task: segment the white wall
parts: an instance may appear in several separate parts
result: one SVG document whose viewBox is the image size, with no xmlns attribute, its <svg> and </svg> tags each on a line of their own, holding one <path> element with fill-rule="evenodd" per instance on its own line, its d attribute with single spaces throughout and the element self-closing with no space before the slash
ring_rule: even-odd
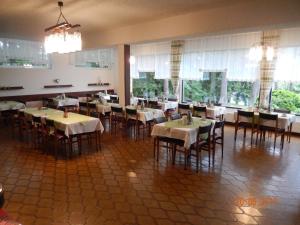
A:
<svg viewBox="0 0 300 225">
<path fill-rule="evenodd" d="M 116 50 L 115 49 L 114 60 L 114 64 L 112 69 L 81 68 L 70 64 L 68 54 L 52 54 L 52 69 L 35 69 L 13 68 L 0 68 L 0 86 L 22 86 L 25 88 L 21 90 L 0 91 L 0 96 L 29 95 L 33 94 L 54 93 L 89 91 L 104 89 L 113 89 L 117 90 L 118 86 L 118 63 Z M 53 79 L 60 79 L 60 84 L 71 84 L 75 87 L 67 88 L 56 88 L 46 89 L 42 87 L 45 85 L 55 85 Z M 110 86 L 100 87 L 98 86 L 89 88 L 88 83 L 95 83 L 100 80 L 104 83 L 110 83 Z"/>
</svg>

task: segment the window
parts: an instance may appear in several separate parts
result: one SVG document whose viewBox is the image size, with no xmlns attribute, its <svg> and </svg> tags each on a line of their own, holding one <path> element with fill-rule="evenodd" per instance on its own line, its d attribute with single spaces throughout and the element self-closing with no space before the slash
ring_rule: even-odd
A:
<svg viewBox="0 0 300 225">
<path fill-rule="evenodd" d="M 254 82 L 242 81 L 227 81 L 227 92 L 228 100 L 227 105 L 232 106 L 251 106 L 256 102 L 256 98 L 257 94 L 256 93 L 254 97 Z"/>
<path fill-rule="evenodd" d="M 203 78 L 202 80 L 184 80 L 183 83 L 183 101 L 192 101 L 207 102 L 209 101 L 217 103 L 220 101 L 221 91 L 222 81 L 223 77 L 222 73 L 218 72 L 216 73 L 210 72 L 206 72 L 208 73 L 204 73 Z"/>
<path fill-rule="evenodd" d="M 35 42 L 22 40 L 12 39 L 0 38 L 0 67 L 9 68 L 50 68 L 50 60 L 48 56 L 45 52 L 43 44 L 39 42 Z"/>
<path fill-rule="evenodd" d="M 149 97 L 159 96 L 163 94 L 164 88 L 163 89 L 164 84 L 164 80 L 160 79 L 154 79 L 154 72 L 140 72 L 139 75 L 139 79 L 133 79 L 133 94 L 134 96 Z"/>
<path fill-rule="evenodd" d="M 140 72 L 139 74 L 139 78 L 135 79 L 132 79 L 133 93 L 134 96 L 147 97 L 145 98 L 159 97 L 163 96 L 165 94 L 172 93 L 173 87 L 171 81 L 167 79 L 155 79 L 155 73 L 153 72 Z"/>
<path fill-rule="evenodd" d="M 70 54 L 71 60 L 72 61 L 71 64 L 73 64 L 77 67 L 97 68 L 102 69 L 111 69 L 113 64 L 114 58 L 114 51 L 111 47 L 106 49 L 101 49 L 77 52 Z"/>
<path fill-rule="evenodd" d="M 300 113 L 300 82 L 292 82 L 278 81 L 274 83 L 272 94 L 272 108 L 279 109 L 283 109 L 288 110 L 294 113 Z"/>
</svg>

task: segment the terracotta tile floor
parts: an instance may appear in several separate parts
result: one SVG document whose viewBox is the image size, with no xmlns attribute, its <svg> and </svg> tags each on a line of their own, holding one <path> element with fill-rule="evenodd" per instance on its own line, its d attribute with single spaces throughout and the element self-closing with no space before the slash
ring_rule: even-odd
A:
<svg viewBox="0 0 300 225">
<path fill-rule="evenodd" d="M 2 130 L 0 134 L 0 181 L 6 189 L 6 202 L 4 209 L 15 219 L 25 225 L 77 225 L 140 224 L 173 225 L 194 224 L 229 225 L 248 224 L 281 225 L 300 224 L 300 138 L 292 138 L 292 144 L 286 143 L 284 150 L 272 149 L 270 144 L 251 149 L 249 139 L 243 143 L 240 135 L 235 148 L 233 140 L 233 131 L 232 127 L 226 127 L 226 138 L 224 160 L 220 159 L 220 150 L 216 155 L 216 163 L 214 167 L 208 168 L 207 163 L 207 155 L 203 152 L 202 165 L 198 174 L 195 171 L 195 166 L 186 170 L 183 169 L 183 159 L 178 158 L 175 166 L 172 166 L 166 155 L 161 153 L 161 159 L 158 164 L 153 158 L 152 147 L 152 138 L 147 138 L 136 142 L 128 137 L 104 135 L 101 153 L 85 149 L 82 156 L 75 156 L 70 160 L 60 159 L 56 161 L 51 155 L 46 155 L 37 150 L 32 149 L 28 144 L 13 138 Z"/>
</svg>

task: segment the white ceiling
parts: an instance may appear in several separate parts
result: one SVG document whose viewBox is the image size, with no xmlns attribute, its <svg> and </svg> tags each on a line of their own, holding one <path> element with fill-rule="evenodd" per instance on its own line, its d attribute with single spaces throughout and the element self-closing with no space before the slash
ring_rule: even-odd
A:
<svg viewBox="0 0 300 225">
<path fill-rule="evenodd" d="M 240 3 L 247 0 L 64 0 L 63 12 L 70 23 L 74 24 L 78 23 L 82 25 L 81 32 L 88 33 L 95 31 L 101 31 L 115 28 L 144 22 L 173 16 L 215 7 L 223 7 L 232 4 Z M 44 28 L 48 27 L 55 24 L 59 13 L 59 11 L 56 0 L 1 0 L 0 9 L 0 37 L 6 37 L 21 38 L 35 40 L 41 40 L 44 34 Z"/>
</svg>

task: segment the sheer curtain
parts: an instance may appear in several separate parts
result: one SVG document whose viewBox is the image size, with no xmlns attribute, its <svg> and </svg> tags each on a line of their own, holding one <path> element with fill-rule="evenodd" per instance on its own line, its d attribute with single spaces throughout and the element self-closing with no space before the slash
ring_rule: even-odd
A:
<svg viewBox="0 0 300 225">
<path fill-rule="evenodd" d="M 252 81 L 256 80 L 259 74 L 259 64 L 251 62 L 248 56 L 249 50 L 253 44 L 260 41 L 261 32 L 250 32 L 252 33 L 235 34 L 215 36 L 206 37 L 186 40 L 183 52 L 182 64 L 180 74 L 181 79 L 194 80 L 201 80 L 203 77 L 203 72 L 207 71 L 212 72 L 226 72 L 228 80 L 233 80 Z"/>
<path fill-rule="evenodd" d="M 300 28 L 292 28 L 286 29 L 281 30 L 279 43 L 277 55 L 277 60 L 274 78 L 275 81 L 300 82 Z"/>
<path fill-rule="evenodd" d="M 170 78 L 170 66 L 171 42 L 158 42 L 156 43 L 152 43 L 132 45 L 130 47 L 130 51 L 131 56 L 135 58 L 135 62 L 130 64 L 130 70 L 131 78 L 139 78 L 139 72 L 155 72 L 155 79 L 166 79 Z"/>
<path fill-rule="evenodd" d="M 50 67 L 50 62 L 49 58 L 45 52 L 43 43 L 23 40 L 14 39 L 0 38 L 0 66 L 5 67 L 26 67 L 26 65 L 32 67 Z"/>
</svg>

